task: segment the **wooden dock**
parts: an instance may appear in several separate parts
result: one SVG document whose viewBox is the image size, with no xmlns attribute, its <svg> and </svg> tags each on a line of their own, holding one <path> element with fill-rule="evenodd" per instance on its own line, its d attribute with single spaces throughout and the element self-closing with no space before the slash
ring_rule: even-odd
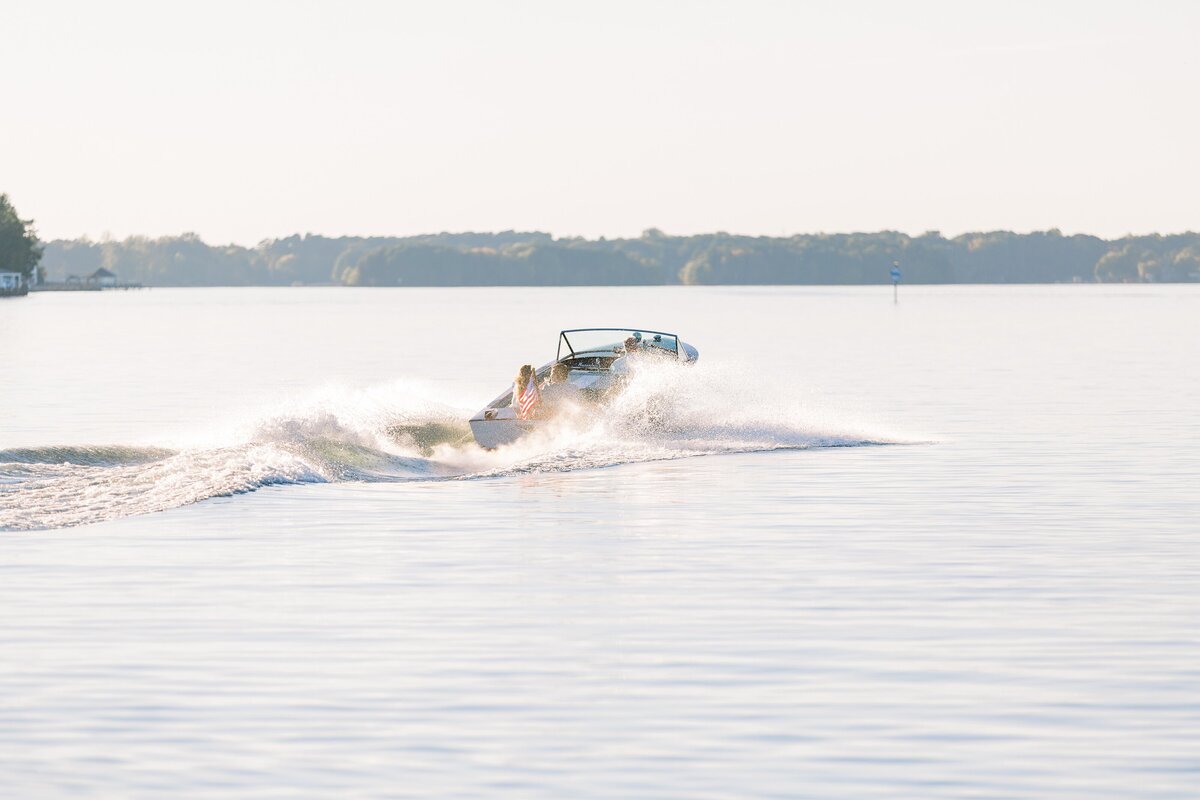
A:
<svg viewBox="0 0 1200 800">
<path fill-rule="evenodd" d="M 30 291 L 37 292 L 68 292 L 91 291 L 142 289 L 146 287 L 139 283 L 123 283 L 103 286 L 98 284 L 78 283 L 44 283 L 31 287 Z"/>
</svg>

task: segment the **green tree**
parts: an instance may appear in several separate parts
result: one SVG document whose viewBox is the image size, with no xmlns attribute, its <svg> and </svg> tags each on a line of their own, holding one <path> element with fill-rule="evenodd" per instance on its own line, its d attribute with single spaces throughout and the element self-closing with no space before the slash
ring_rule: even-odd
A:
<svg viewBox="0 0 1200 800">
<path fill-rule="evenodd" d="M 27 280 L 31 278 L 41 258 L 42 248 L 38 243 L 32 220 L 21 220 L 6 194 L 0 194 L 0 271 L 21 272 Z"/>
<path fill-rule="evenodd" d="M 1135 282 L 1142 278 L 1145 267 L 1153 257 L 1152 253 L 1145 249 L 1136 247 L 1132 244 L 1128 243 L 1118 247 L 1114 247 L 1103 254 L 1094 267 L 1095 279 L 1101 282 Z"/>
</svg>

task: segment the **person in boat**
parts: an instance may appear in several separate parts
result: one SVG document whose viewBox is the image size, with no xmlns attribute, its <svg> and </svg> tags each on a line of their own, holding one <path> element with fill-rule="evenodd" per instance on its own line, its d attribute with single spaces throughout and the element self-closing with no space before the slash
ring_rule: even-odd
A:
<svg viewBox="0 0 1200 800">
<path fill-rule="evenodd" d="M 516 410 L 518 418 L 525 420 L 533 418 L 538 415 L 541 410 L 540 388 L 537 383 L 536 373 L 532 365 L 526 364 L 521 367 L 514 379 L 514 384 L 511 402 L 511 406 Z"/>
<path fill-rule="evenodd" d="M 520 410 L 520 401 L 530 382 L 536 382 L 536 374 L 533 366 L 529 364 L 521 366 L 514 379 L 513 391 L 511 403 L 512 407 Z"/>
<path fill-rule="evenodd" d="M 551 412 L 564 405 L 579 405 L 583 398 L 583 390 L 569 381 L 570 368 L 564 363 L 557 363 L 552 368 L 549 381 L 542 389 L 541 394 L 542 401 Z"/>
</svg>

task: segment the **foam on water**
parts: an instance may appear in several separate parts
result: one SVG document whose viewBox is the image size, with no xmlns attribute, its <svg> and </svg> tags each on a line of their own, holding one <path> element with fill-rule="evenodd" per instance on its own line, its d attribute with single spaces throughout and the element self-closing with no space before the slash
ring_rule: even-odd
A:
<svg viewBox="0 0 1200 800">
<path fill-rule="evenodd" d="M 897 442 L 848 417 L 822 408 L 797 387 L 724 367 L 659 365 L 644 368 L 600 413 L 579 409 L 507 447 L 488 452 L 475 445 L 465 420 L 472 410 L 438 399 L 435 388 L 406 380 L 363 390 L 328 388 L 296 402 L 229 424 L 216 424 L 204 434 L 152 445 L 54 446 L 0 450 L 0 529 L 18 530 L 62 527 L 169 509 L 215 497 L 250 492 L 268 485 L 350 481 L 403 481 L 465 479 L 595 468 L 630 463 L 726 453 L 882 444 Z"/>
</svg>

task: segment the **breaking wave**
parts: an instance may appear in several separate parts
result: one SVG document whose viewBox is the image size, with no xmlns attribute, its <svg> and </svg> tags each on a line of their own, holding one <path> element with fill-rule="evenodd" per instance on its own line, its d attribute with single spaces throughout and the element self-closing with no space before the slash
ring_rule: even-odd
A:
<svg viewBox="0 0 1200 800">
<path fill-rule="evenodd" d="M 360 391 L 328 390 L 204 437 L 156 446 L 55 446 L 0 450 L 0 531 L 65 527 L 175 508 L 211 498 L 249 492 L 271 485 L 348 481 L 387 482 L 468 479 L 545 472 L 559 472 L 712 454 L 889 444 L 898 442 L 847 418 L 845 412 L 831 413 L 793 389 L 722 367 L 661 365 L 641 371 L 603 410 L 568 414 L 512 445 L 489 452 L 475 445 L 466 420 L 474 410 L 440 402 L 425 388 L 402 382 Z"/>
</svg>

